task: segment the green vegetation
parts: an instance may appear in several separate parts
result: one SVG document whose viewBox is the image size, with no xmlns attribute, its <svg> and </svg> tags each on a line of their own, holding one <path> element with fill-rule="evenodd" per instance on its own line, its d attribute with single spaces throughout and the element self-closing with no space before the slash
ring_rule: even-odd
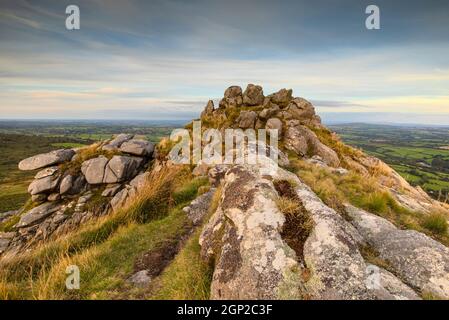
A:
<svg viewBox="0 0 449 320">
<path fill-rule="evenodd" d="M 380 125 L 356 124 L 347 125 L 331 126 L 342 138 L 345 143 L 362 148 L 367 153 L 379 158 L 391 166 L 407 180 L 411 184 L 415 186 L 419 185 L 427 192 L 436 199 L 449 202 L 449 151 L 441 148 L 445 146 L 449 146 L 449 129 L 446 127 L 404 127 Z"/>
<path fill-rule="evenodd" d="M 188 241 L 184 247 L 163 273 L 157 281 L 155 293 L 152 299 L 165 299 L 169 300 L 173 299 L 182 300 L 205 300 L 209 299 L 213 268 L 201 259 L 200 254 L 199 236 L 201 230 L 198 230 Z"/>
<path fill-rule="evenodd" d="M 443 235 L 447 234 L 448 228 L 447 216 L 442 213 L 435 212 L 424 218 L 422 225 L 432 232 L 442 235 Z"/>
</svg>

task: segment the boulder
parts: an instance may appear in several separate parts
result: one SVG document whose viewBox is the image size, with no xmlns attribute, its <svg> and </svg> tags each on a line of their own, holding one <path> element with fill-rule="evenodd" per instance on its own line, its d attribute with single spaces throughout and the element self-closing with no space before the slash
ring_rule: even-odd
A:
<svg viewBox="0 0 449 320">
<path fill-rule="evenodd" d="M 141 158 L 125 156 L 118 156 L 116 155 L 108 162 L 104 174 L 103 183 L 115 183 L 122 182 L 132 177 L 136 174 L 138 169 L 144 160 Z"/>
<path fill-rule="evenodd" d="M 135 136 L 131 134 L 120 134 L 118 135 L 108 143 L 102 147 L 102 150 L 110 151 L 118 149 L 123 143 L 128 141 L 132 139 Z"/>
<path fill-rule="evenodd" d="M 16 226 L 18 228 L 23 228 L 31 226 L 36 224 L 40 222 L 56 212 L 61 208 L 60 204 L 53 202 L 47 202 L 32 209 L 22 216 L 20 220 Z"/>
<path fill-rule="evenodd" d="M 424 293 L 429 293 L 440 298 L 449 299 L 449 248 L 422 233 L 412 230 L 401 230 L 385 219 L 349 205 L 346 208 L 346 212 L 351 219 L 351 222 L 368 243 L 378 252 L 380 258 L 387 262 L 391 271 L 404 282 L 414 288 L 418 289 Z"/>
<path fill-rule="evenodd" d="M 20 162 L 18 166 L 20 170 L 33 170 L 43 168 L 54 165 L 62 163 L 70 160 L 75 153 L 72 149 L 61 149 L 59 150 L 52 151 L 48 153 L 36 155 L 32 157 L 25 159 Z"/>
<path fill-rule="evenodd" d="M 246 105 L 250 106 L 263 105 L 265 97 L 264 96 L 262 87 L 257 85 L 251 84 L 249 84 L 243 94 L 243 104 Z"/>
<path fill-rule="evenodd" d="M 319 155 L 328 166 L 337 167 L 341 164 L 338 156 L 334 150 L 321 143 L 316 134 L 307 127 L 299 125 L 292 126 L 296 124 L 295 119 L 287 122 L 288 129 L 286 131 L 284 138 L 284 144 L 287 149 L 296 153 L 301 156 L 310 156 Z"/>
<path fill-rule="evenodd" d="M 53 193 L 49 195 L 47 199 L 48 201 L 52 202 L 57 201 L 61 199 L 61 197 L 59 193 Z"/>
<path fill-rule="evenodd" d="M 264 108 L 259 114 L 259 117 L 263 119 L 268 119 L 273 116 L 274 116 L 278 113 L 280 109 L 278 105 L 274 104 L 270 104 L 272 105 L 268 108 Z"/>
<path fill-rule="evenodd" d="M 209 100 L 204 110 L 201 114 L 201 118 L 205 118 L 204 117 L 213 115 L 214 109 L 214 104 L 212 100 Z"/>
<path fill-rule="evenodd" d="M 255 122 L 257 118 L 257 113 L 253 111 L 242 111 L 236 121 L 239 127 L 243 129 L 254 128 Z"/>
<path fill-rule="evenodd" d="M 287 111 L 291 114 L 293 118 L 298 120 L 311 119 L 315 116 L 315 110 L 313 106 L 310 102 L 305 99 L 301 98 L 295 98 L 289 103 Z"/>
<path fill-rule="evenodd" d="M 148 141 L 132 139 L 123 143 L 120 147 L 120 151 L 130 154 L 138 156 L 148 157 L 152 155 L 154 150 L 154 144 Z"/>
<path fill-rule="evenodd" d="M 67 194 L 72 195 L 77 194 L 83 191 L 84 187 L 85 187 L 86 181 L 83 175 L 75 176 L 69 174 L 63 178 L 60 184 L 59 191 L 60 194 L 63 195 Z"/>
<path fill-rule="evenodd" d="M 29 186 L 28 191 L 31 195 L 35 195 L 43 193 L 48 193 L 54 191 L 58 186 L 60 180 L 60 176 L 58 175 L 51 175 L 40 179 L 33 180 Z"/>
<path fill-rule="evenodd" d="M 82 163 L 81 171 L 85 177 L 86 181 L 90 184 L 99 184 L 103 183 L 104 178 L 105 174 L 106 166 L 109 160 L 103 156 L 99 156 L 99 157 L 88 160 Z"/>
<path fill-rule="evenodd" d="M 292 97 L 292 89 L 288 89 L 288 90 L 284 88 L 275 93 L 270 95 L 269 97 L 272 103 L 276 104 L 283 108 L 287 107 L 290 102 L 293 98 Z"/>
<path fill-rule="evenodd" d="M 224 97 L 220 102 L 219 105 L 220 108 L 231 108 L 240 107 L 242 104 L 243 100 L 241 87 L 237 86 L 232 86 L 225 90 Z"/>
<path fill-rule="evenodd" d="M 271 118 L 267 121 L 265 129 L 266 128 L 268 130 L 277 130 L 278 132 L 278 139 L 281 139 L 282 133 L 282 121 L 277 118 Z"/>
</svg>

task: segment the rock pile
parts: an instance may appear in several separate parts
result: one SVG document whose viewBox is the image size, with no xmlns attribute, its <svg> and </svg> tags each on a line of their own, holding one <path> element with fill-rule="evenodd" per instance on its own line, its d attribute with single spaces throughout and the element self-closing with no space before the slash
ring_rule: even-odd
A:
<svg viewBox="0 0 449 320">
<path fill-rule="evenodd" d="M 19 170 L 39 170 L 30 184 L 28 190 L 32 197 L 32 209 L 3 214 L 0 219 L 4 220 L 15 215 L 20 215 L 19 222 L 13 226 L 13 232 L 5 233 L 0 233 L 0 253 L 7 251 L 19 251 L 54 234 L 63 234 L 95 216 L 101 216 L 119 208 L 142 187 L 149 173 L 145 172 L 148 162 L 153 158 L 154 146 L 151 142 L 135 138 L 128 134 L 120 134 L 113 139 L 89 147 L 76 149 L 62 149 L 34 156 L 19 162 Z"/>
<path fill-rule="evenodd" d="M 309 157 L 316 155 L 320 156 L 328 166 L 338 167 L 341 161 L 335 151 L 320 142 L 313 130 L 322 128 L 321 120 L 316 114 L 313 105 L 308 101 L 302 98 L 296 98 L 292 96 L 292 90 L 283 89 L 265 97 L 262 87 L 257 85 L 249 84 L 244 92 L 239 86 L 232 86 L 225 90 L 223 99 L 219 102 L 219 108 L 215 109 L 213 101 L 209 101 L 201 115 L 201 119 L 206 123 L 218 124 L 219 128 L 262 129 L 277 129 L 279 138 L 287 150 L 294 152 L 299 155 Z"/>
</svg>

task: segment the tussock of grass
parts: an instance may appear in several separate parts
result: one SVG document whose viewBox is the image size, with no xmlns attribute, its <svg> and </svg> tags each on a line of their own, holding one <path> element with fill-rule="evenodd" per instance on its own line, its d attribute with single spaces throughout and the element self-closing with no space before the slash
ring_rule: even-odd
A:
<svg viewBox="0 0 449 320">
<path fill-rule="evenodd" d="M 422 226 L 427 229 L 434 233 L 441 235 L 443 235 L 447 234 L 448 228 L 448 224 L 447 217 L 445 214 L 438 212 L 434 212 L 424 218 L 422 222 Z"/>
<path fill-rule="evenodd" d="M 198 242 L 201 229 L 198 229 L 195 233 L 189 240 L 170 265 L 165 270 L 157 281 L 157 288 L 155 294 L 152 298 L 157 299 L 195 300 L 205 300 L 209 299 L 210 293 L 210 287 L 213 271 L 213 267 L 202 260 L 200 254 L 201 248 Z"/>
</svg>

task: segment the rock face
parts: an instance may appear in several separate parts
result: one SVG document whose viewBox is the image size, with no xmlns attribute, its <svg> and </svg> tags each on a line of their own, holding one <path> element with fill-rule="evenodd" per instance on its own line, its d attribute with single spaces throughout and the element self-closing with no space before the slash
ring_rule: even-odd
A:
<svg viewBox="0 0 449 320">
<path fill-rule="evenodd" d="M 275 171 L 267 171 L 263 164 L 258 166 L 238 165 L 230 167 L 220 181 L 222 188 L 222 195 L 219 207 L 204 227 L 200 238 L 201 252 L 204 259 L 216 261 L 211 290 L 211 299 L 276 299 L 280 298 L 341 299 L 421 299 L 413 288 L 418 288 L 403 277 L 367 262 L 359 249 L 369 244 L 364 231 L 348 222 L 338 213 L 324 204 L 307 185 L 300 181 L 297 176 L 280 168 Z M 315 223 L 304 245 L 301 259 L 286 243 L 280 235 L 286 220 L 278 208 L 276 200 L 279 196 L 273 185 L 273 181 L 290 181 L 304 209 Z M 438 271 L 432 270 L 431 274 L 438 276 Z M 310 274 L 307 278 L 302 277 L 304 273 Z"/>
<path fill-rule="evenodd" d="M 109 160 L 103 156 L 99 156 L 99 157 L 85 161 L 82 165 L 81 170 L 86 179 L 88 183 L 93 185 L 96 184 L 101 184 L 104 180 L 105 170 Z"/>
<path fill-rule="evenodd" d="M 299 298 L 300 279 L 297 275 L 300 266 L 296 260 L 295 252 L 282 241 L 279 231 L 285 221 L 284 217 L 275 204 L 276 191 L 270 181 L 262 178 L 248 167 L 242 166 L 236 166 L 228 171 L 224 180 L 223 199 L 217 211 L 205 227 L 200 238 L 200 242 L 204 258 L 209 260 L 215 257 L 216 263 L 211 289 L 211 299 L 264 299 Z"/>
<path fill-rule="evenodd" d="M 103 183 L 114 183 L 121 182 L 130 178 L 131 177 L 136 175 L 139 168 L 142 162 L 141 158 L 132 157 L 124 156 L 114 156 L 107 164 L 104 173 Z"/>
<path fill-rule="evenodd" d="M 59 149 L 61 150 L 56 150 L 48 153 L 42 154 L 37 155 L 23 160 L 18 165 L 20 170 L 34 170 L 65 162 L 71 159 L 75 152 L 70 149 Z"/>
<path fill-rule="evenodd" d="M 270 100 L 275 104 L 283 108 L 287 107 L 290 102 L 293 98 L 292 97 L 292 89 L 282 89 L 277 92 L 269 96 Z"/>
<path fill-rule="evenodd" d="M 385 260 L 393 271 L 397 275 L 406 283 L 412 287 L 445 299 L 449 299 L 449 249 L 440 243 L 419 232 L 412 230 L 399 230 L 393 224 L 382 218 L 351 206 L 347 206 L 346 211 L 353 220 L 351 222 L 364 237 L 367 242 L 379 253 L 379 257 Z"/>
</svg>

